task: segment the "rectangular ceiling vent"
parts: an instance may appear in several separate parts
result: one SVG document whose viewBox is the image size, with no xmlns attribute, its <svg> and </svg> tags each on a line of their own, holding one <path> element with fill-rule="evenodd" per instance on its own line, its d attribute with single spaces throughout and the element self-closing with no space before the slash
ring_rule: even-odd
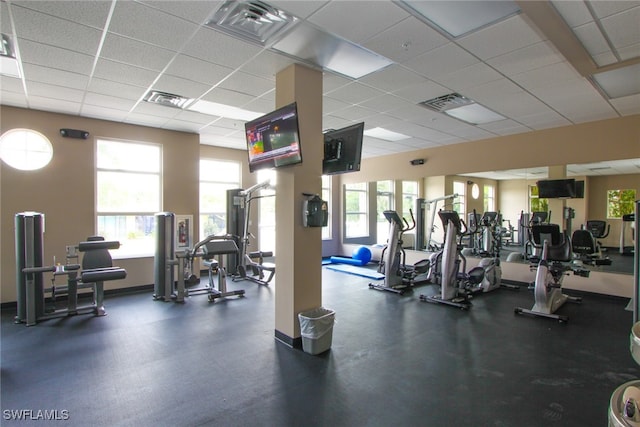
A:
<svg viewBox="0 0 640 427">
<path fill-rule="evenodd" d="M 419 104 L 434 111 L 439 112 L 444 112 L 450 109 L 472 104 L 474 103 L 474 101 L 461 95 L 457 93 L 453 93 L 438 97 L 425 101 L 419 103 Z"/>
<path fill-rule="evenodd" d="M 159 91 L 152 90 L 147 93 L 144 99 L 145 102 L 171 107 L 183 109 L 192 99 L 178 95 Z"/>
<path fill-rule="evenodd" d="M 299 20 L 294 16 L 289 14 L 264 2 L 256 0 L 248 1 L 239 1 L 229 0 L 224 3 L 206 23 L 207 26 L 264 46 L 274 38 L 275 36 L 296 23 Z"/>
</svg>

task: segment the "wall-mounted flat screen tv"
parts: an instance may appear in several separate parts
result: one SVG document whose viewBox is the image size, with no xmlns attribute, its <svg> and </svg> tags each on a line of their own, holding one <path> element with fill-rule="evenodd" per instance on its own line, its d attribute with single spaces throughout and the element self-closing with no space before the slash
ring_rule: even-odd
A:
<svg viewBox="0 0 640 427">
<path fill-rule="evenodd" d="M 537 182 L 538 190 L 538 196 L 541 198 L 576 198 L 576 188 L 575 179 L 559 179 L 557 180 L 541 180 Z"/>
<path fill-rule="evenodd" d="M 331 130 L 324 133 L 324 145 L 323 174 L 328 175 L 360 171 L 361 156 L 364 126 L 364 122 L 336 130 Z"/>
<path fill-rule="evenodd" d="M 267 168 L 275 168 L 297 164 L 302 162 L 302 155 L 299 134 L 297 106 L 295 102 L 255 119 L 245 123 L 245 130 L 250 172 Z"/>
</svg>

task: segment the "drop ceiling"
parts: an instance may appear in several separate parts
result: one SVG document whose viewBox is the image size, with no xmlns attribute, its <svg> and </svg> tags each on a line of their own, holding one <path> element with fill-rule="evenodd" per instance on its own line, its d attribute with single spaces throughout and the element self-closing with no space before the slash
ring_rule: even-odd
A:
<svg viewBox="0 0 640 427">
<path fill-rule="evenodd" d="M 635 94 L 610 98 L 594 81 L 593 74 L 606 70 L 615 70 L 640 63 L 640 1 L 515 2 L 522 10 L 498 22 L 455 38 L 440 30 L 398 1 L 272 1 L 267 3 L 294 17 L 293 27 L 260 44 L 207 25 L 225 2 L 217 1 L 1 1 L 0 6 L 0 31 L 11 36 L 22 70 L 22 78 L 1 76 L 0 104 L 135 124 L 198 133 L 202 144 L 245 149 L 242 121 L 144 102 L 150 90 L 223 104 L 265 114 L 275 108 L 275 74 L 296 61 L 322 68 L 273 48 L 281 39 L 302 26 L 321 31 L 330 37 L 387 60 L 385 67 L 355 79 L 328 69 L 323 69 L 323 127 L 336 129 L 364 120 L 366 129 L 381 128 L 410 137 L 393 143 L 365 136 L 363 157 L 368 158 L 640 113 L 640 82 L 635 81 Z M 456 92 L 505 117 L 501 120 L 476 126 L 418 105 L 424 101 Z M 543 25 L 552 19 L 563 24 L 552 32 Z M 567 51 L 566 40 L 575 44 Z M 580 51 L 582 60 L 571 53 Z"/>
</svg>

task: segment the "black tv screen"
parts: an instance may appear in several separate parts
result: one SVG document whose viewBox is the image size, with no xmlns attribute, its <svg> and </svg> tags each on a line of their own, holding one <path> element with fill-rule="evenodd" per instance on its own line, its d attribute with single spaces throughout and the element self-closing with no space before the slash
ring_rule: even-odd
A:
<svg viewBox="0 0 640 427">
<path fill-rule="evenodd" d="M 541 198 L 576 198 L 576 190 L 575 179 L 560 179 L 558 180 L 541 180 L 537 182 L 538 190 L 538 196 Z"/>
<path fill-rule="evenodd" d="M 295 102 L 256 119 L 245 123 L 245 129 L 250 173 L 260 169 L 281 167 L 302 163 L 302 156 L 299 135 L 297 107 Z"/>
<path fill-rule="evenodd" d="M 586 182 L 582 180 L 580 181 L 576 181 L 575 184 L 575 189 L 576 193 L 575 198 L 584 198 L 585 183 Z"/>
<path fill-rule="evenodd" d="M 324 133 L 324 145 L 323 174 L 328 175 L 355 172 L 360 170 L 364 123 L 363 122 L 337 130 L 331 130 Z"/>
</svg>

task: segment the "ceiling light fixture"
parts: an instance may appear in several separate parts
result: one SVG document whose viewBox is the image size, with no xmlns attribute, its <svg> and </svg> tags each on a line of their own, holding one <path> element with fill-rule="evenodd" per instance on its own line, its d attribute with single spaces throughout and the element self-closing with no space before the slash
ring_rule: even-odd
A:
<svg viewBox="0 0 640 427">
<path fill-rule="evenodd" d="M 437 112 L 440 112 L 474 125 L 485 124 L 506 119 L 507 118 L 477 103 L 473 100 L 457 93 L 453 93 L 435 98 L 419 103 L 420 105 Z"/>
<path fill-rule="evenodd" d="M 299 20 L 295 16 L 291 15 L 286 12 L 261 1 L 256 0 L 250 1 L 237 1 L 227 0 L 222 5 L 206 23 L 207 26 L 264 46 L 270 42 L 274 37 L 295 24 Z"/>
<path fill-rule="evenodd" d="M 223 117 L 236 120 L 249 121 L 264 115 L 264 113 L 257 112 L 246 110 L 240 108 L 208 101 L 204 100 L 198 100 L 188 106 L 186 109 L 190 111 L 194 111 L 209 115 Z"/>
<path fill-rule="evenodd" d="M 410 136 L 388 130 L 380 127 L 376 127 L 363 132 L 364 135 L 367 136 L 392 142 L 394 142 L 410 138 Z"/>
<path fill-rule="evenodd" d="M 356 79 L 382 69 L 393 63 L 391 60 L 341 38 L 327 33 L 307 23 L 302 23 L 273 45 L 273 49 L 319 67 Z"/>
<path fill-rule="evenodd" d="M 0 32 L 0 74 L 10 77 L 21 78 L 21 74 L 20 67 L 18 63 L 11 38 L 6 34 Z"/>
<path fill-rule="evenodd" d="M 435 1 L 413 0 L 401 0 L 398 4 L 417 17 L 427 21 L 433 26 L 453 38 L 461 37 L 479 29 L 496 23 L 520 12 L 520 8 L 515 2 L 506 0 L 494 1 Z"/>
</svg>

